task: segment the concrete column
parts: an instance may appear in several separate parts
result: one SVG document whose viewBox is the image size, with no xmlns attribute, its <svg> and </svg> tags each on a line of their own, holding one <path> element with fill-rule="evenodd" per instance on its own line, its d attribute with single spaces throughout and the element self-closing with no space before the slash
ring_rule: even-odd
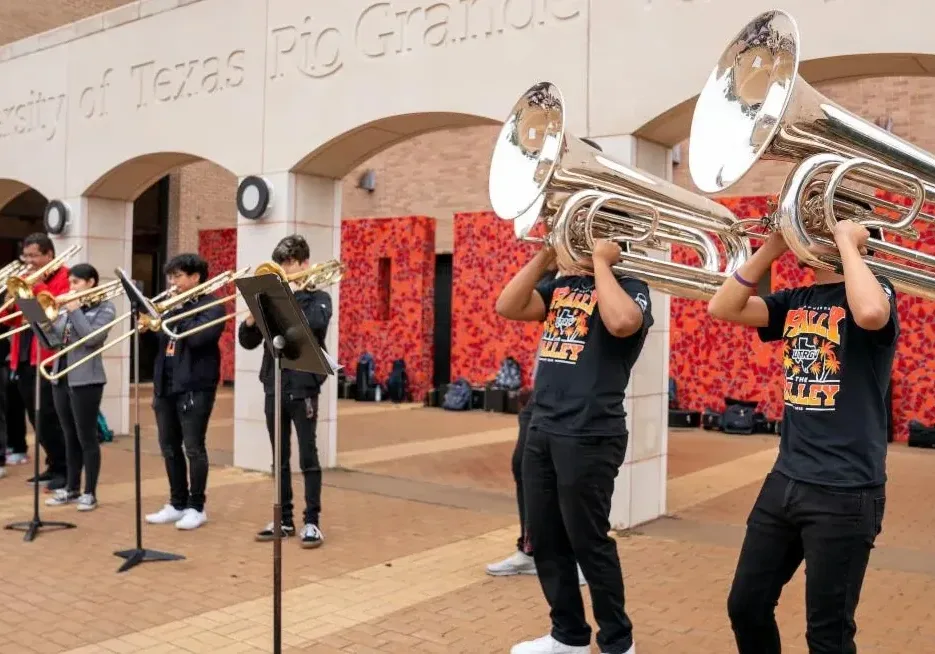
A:
<svg viewBox="0 0 935 654">
<path fill-rule="evenodd" d="M 655 322 L 649 333 L 641 355 L 634 367 L 626 393 L 625 406 L 629 436 L 629 442 L 624 463 L 616 482 L 611 511 L 611 525 L 617 529 L 629 528 L 654 519 L 666 513 L 668 418 L 669 297 L 651 289 L 652 314 Z M 671 155 L 666 147 L 629 135 L 593 138 L 603 149 L 604 153 L 618 161 L 671 181 Z M 668 255 L 660 254 L 659 259 L 667 259 Z"/>
<path fill-rule="evenodd" d="M 65 200 L 70 210 L 69 226 L 63 234 L 53 238 L 58 253 L 74 244 L 80 245 L 82 249 L 67 262 L 70 267 L 78 263 L 89 263 L 97 269 L 102 283 L 115 279 L 114 270 L 118 267 L 132 273 L 133 202 L 92 197 L 79 197 Z M 108 382 L 104 390 L 101 410 L 107 419 L 110 427 L 118 434 L 128 434 L 130 429 L 130 355 L 132 339 L 126 339 L 123 343 L 107 350 L 102 354 Z M 109 330 L 108 342 L 125 333 L 131 327 L 128 319 Z M 124 294 L 114 300 L 118 317 L 130 309 Z"/>
<path fill-rule="evenodd" d="M 255 267 L 262 262 L 269 261 L 274 247 L 281 238 L 296 233 L 304 235 L 310 244 L 312 263 L 340 257 L 341 186 L 339 180 L 287 173 L 263 175 L 273 186 L 273 205 L 264 219 L 254 221 L 238 216 L 237 269 L 249 265 Z M 264 397 L 258 377 L 264 345 L 250 352 L 237 346 L 235 373 L 235 402 L 234 465 L 247 469 L 269 471 L 272 459 L 264 413 Z M 319 416 L 317 438 L 320 460 L 323 467 L 335 467 L 337 458 L 337 385 L 335 379 L 328 379 L 319 400 Z M 326 341 L 328 352 L 337 360 L 339 285 L 325 289 L 331 295 L 334 310 Z M 292 468 L 298 468 L 298 448 L 292 448 Z M 238 299 L 238 311 L 246 309 L 245 303 Z"/>
</svg>

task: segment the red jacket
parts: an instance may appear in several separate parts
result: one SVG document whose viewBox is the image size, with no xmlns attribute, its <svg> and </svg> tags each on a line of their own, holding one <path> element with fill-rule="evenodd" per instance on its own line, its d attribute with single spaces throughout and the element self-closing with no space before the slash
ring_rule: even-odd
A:
<svg viewBox="0 0 935 654">
<path fill-rule="evenodd" d="M 32 287 L 33 296 L 46 289 L 56 297 L 70 291 L 69 276 L 69 269 L 65 266 L 60 266 L 55 273 L 44 282 L 39 282 Z M 19 363 L 19 355 L 22 332 L 14 335 L 10 338 L 10 368 L 15 371 Z M 38 365 L 38 362 L 52 355 L 53 352 L 43 349 L 39 353 L 38 340 L 33 336 L 30 361 L 33 366 Z M 6 324 L 12 329 L 21 326 L 23 322 L 22 316 Z M 8 311 L 13 312 L 19 311 L 15 305 Z"/>
</svg>

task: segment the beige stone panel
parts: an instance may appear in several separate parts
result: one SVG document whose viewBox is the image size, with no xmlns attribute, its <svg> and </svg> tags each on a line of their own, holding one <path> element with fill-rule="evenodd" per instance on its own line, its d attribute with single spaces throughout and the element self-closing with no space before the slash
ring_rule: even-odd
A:
<svg viewBox="0 0 935 654">
<path fill-rule="evenodd" d="M 270 0 L 264 169 L 272 172 L 291 169 L 320 147 L 354 129 L 353 137 L 329 144 L 327 156 L 303 170 L 324 176 L 341 177 L 374 151 L 410 136 L 450 126 L 477 123 L 478 117 L 500 123 L 521 93 L 539 79 L 551 79 L 561 86 L 574 110 L 568 120 L 580 130 L 585 126 L 587 78 L 587 2 L 583 0 L 486 0 L 430 2 L 423 0 L 308 2 L 304 0 Z M 387 117 L 398 117 L 391 122 L 371 124 Z"/>
<path fill-rule="evenodd" d="M 65 196 L 65 160 L 67 132 L 67 74 L 66 53 L 62 48 L 42 52 L 0 63 L 0 180 L 6 179 L 18 181 L 37 190 L 48 198 L 60 198 Z"/>
<path fill-rule="evenodd" d="M 660 115 L 697 96 L 725 47 L 748 21 L 761 12 L 777 8 L 772 0 L 720 0 L 713 2 L 670 0 L 649 0 L 638 2 L 602 0 L 592 3 L 590 52 L 591 132 L 598 135 L 635 132 Z M 881 12 L 878 0 L 855 0 L 846 3 L 791 0 L 781 6 L 797 20 L 800 32 L 800 51 L 807 80 L 877 74 L 924 74 L 932 69 L 932 56 L 935 51 L 929 28 L 935 16 L 935 4 L 906 0 L 893 0 Z M 691 113 L 687 110 L 677 128 L 651 137 L 673 144 L 687 136 Z M 836 58 L 850 55 L 873 55 L 849 60 Z M 893 53 L 885 56 L 874 53 Z"/>
<path fill-rule="evenodd" d="M 235 172 L 246 173 L 258 169 L 262 146 L 263 80 L 265 3 L 254 0 L 204 0 L 101 32 L 69 44 L 69 115 L 68 186 L 78 195 L 112 169 L 136 157 L 150 153 L 175 152 L 211 160 Z M 139 175 L 161 176 L 166 170 L 153 170 Z M 135 179 L 133 183 L 147 185 L 155 179 Z"/>
</svg>

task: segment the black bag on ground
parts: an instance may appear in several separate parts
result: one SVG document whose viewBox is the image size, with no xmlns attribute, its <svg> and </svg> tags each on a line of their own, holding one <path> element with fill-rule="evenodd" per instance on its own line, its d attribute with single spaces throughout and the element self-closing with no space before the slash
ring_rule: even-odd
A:
<svg viewBox="0 0 935 654">
<path fill-rule="evenodd" d="M 702 415 L 702 428 L 709 431 L 721 431 L 721 426 L 722 414 L 706 407 Z"/>
<path fill-rule="evenodd" d="M 749 435 L 754 432 L 755 420 L 755 408 L 757 403 L 737 400 L 726 398 L 725 402 L 727 406 L 721 417 L 721 428 L 724 433 Z"/>
<path fill-rule="evenodd" d="M 520 390 L 522 382 L 521 368 L 517 360 L 513 356 L 508 356 L 503 361 L 494 380 L 491 385 L 492 388 L 506 390 Z"/>
<path fill-rule="evenodd" d="M 369 353 L 365 352 L 359 358 L 356 370 L 356 395 L 355 399 L 359 401 L 375 401 L 376 397 L 376 383 L 374 375 L 375 367 L 375 362 L 373 356 Z"/>
<path fill-rule="evenodd" d="M 390 401 L 397 403 L 404 402 L 409 399 L 409 382 L 404 359 L 398 359 L 393 362 L 391 371 L 387 379 L 387 394 Z"/>
<path fill-rule="evenodd" d="M 908 446 L 912 447 L 931 448 L 935 448 L 935 427 L 929 427 L 916 420 L 910 420 L 909 426 Z"/>
<path fill-rule="evenodd" d="M 453 411 L 463 411 L 471 409 L 472 399 L 472 389 L 468 381 L 464 378 L 459 378 L 451 384 L 450 384 L 444 398 L 442 405 L 442 409 Z"/>
</svg>

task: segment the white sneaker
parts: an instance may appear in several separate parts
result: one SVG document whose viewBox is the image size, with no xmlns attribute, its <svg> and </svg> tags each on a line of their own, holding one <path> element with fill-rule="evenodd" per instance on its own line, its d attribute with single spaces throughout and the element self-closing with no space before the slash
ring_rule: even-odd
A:
<svg viewBox="0 0 935 654">
<path fill-rule="evenodd" d="M 176 509 L 170 504 L 166 504 L 161 510 L 155 513 L 149 514 L 145 517 L 147 523 L 152 524 L 166 524 L 178 522 L 184 516 L 184 512 Z"/>
<path fill-rule="evenodd" d="M 0 467 L 0 478 L 3 478 L 6 474 L 6 472 L 5 467 Z"/>
<path fill-rule="evenodd" d="M 94 495 L 87 493 L 83 493 L 77 500 L 77 510 L 84 512 L 91 511 L 97 508 L 97 503 L 96 498 Z"/>
<path fill-rule="evenodd" d="M 78 493 L 74 492 L 70 492 L 65 489 L 56 489 L 54 492 L 52 497 L 48 498 L 45 502 L 45 506 L 60 506 L 72 503 L 78 501 Z"/>
<path fill-rule="evenodd" d="M 486 565 L 486 570 L 487 574 L 494 576 L 533 575 L 537 574 L 534 558 L 523 552 L 517 550 L 513 555 L 499 562 Z"/>
<path fill-rule="evenodd" d="M 25 464 L 29 462 L 28 456 L 26 454 L 18 453 L 13 453 L 11 452 L 7 454 L 7 461 L 8 465 L 21 465 Z"/>
<path fill-rule="evenodd" d="M 184 511 L 184 515 L 175 523 L 176 528 L 183 530 L 193 530 L 198 528 L 207 522 L 207 517 L 205 511 L 199 511 L 189 508 Z"/>
<path fill-rule="evenodd" d="M 590 646 L 572 646 L 564 644 L 554 639 L 550 634 L 541 638 L 535 640 L 523 642 L 513 646 L 511 649 L 511 654 L 590 654 Z"/>
</svg>

